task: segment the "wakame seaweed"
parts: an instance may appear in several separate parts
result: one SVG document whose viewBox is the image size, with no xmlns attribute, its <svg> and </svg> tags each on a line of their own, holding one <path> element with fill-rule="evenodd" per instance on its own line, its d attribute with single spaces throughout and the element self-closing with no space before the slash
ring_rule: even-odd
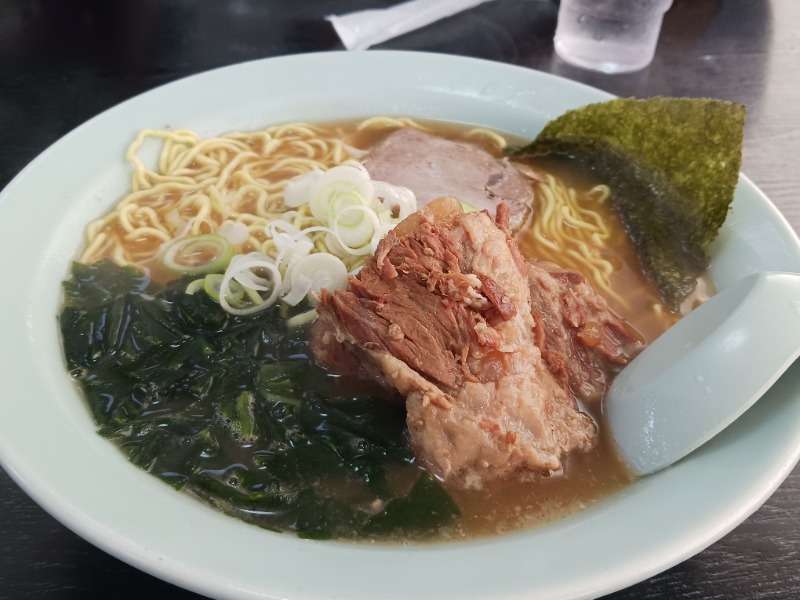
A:
<svg viewBox="0 0 800 600">
<path fill-rule="evenodd" d="M 403 405 L 344 390 L 310 362 L 304 329 L 288 330 L 279 306 L 245 318 L 228 314 L 205 293 L 185 294 L 187 280 L 177 280 L 163 287 L 153 283 L 140 270 L 104 261 L 90 265 L 74 263 L 71 278 L 64 282 L 65 305 L 59 318 L 67 366 L 85 395 L 101 435 L 115 441 L 134 464 L 227 512 L 263 527 L 313 538 L 349 537 L 434 530 L 452 522 L 460 512 L 440 483 L 419 470 L 407 442 Z"/>
</svg>

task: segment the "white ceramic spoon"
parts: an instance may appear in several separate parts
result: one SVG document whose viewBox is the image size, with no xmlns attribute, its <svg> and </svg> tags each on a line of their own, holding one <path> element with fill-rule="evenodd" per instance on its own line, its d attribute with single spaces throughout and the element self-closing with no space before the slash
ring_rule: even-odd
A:
<svg viewBox="0 0 800 600">
<path fill-rule="evenodd" d="M 658 338 L 618 374 L 605 399 L 603 409 L 612 435 L 623 457 L 635 472 L 641 475 L 650 474 L 668 466 L 694 450 L 724 429 L 760 398 L 800 354 L 800 274 L 774 272 L 751 275 L 726 288 L 684 317 Z"/>
</svg>

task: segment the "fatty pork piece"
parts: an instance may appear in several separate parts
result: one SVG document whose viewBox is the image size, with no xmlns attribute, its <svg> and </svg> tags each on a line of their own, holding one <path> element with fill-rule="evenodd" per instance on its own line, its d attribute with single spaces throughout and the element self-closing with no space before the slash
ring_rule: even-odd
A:
<svg viewBox="0 0 800 600">
<path fill-rule="evenodd" d="M 526 263 L 513 240 L 484 212 L 464 213 L 459 202 L 449 197 L 436 200 L 401 223 L 380 244 L 376 253 L 345 290 L 322 292 L 311 346 L 317 361 L 331 370 L 341 372 L 376 373 L 406 398 L 407 424 L 416 455 L 437 475 L 464 487 L 481 487 L 484 481 L 521 472 L 550 474 L 562 471 L 565 453 L 590 449 L 597 437 L 594 421 L 578 409 L 576 402 L 548 369 L 536 344 Z"/>
<path fill-rule="evenodd" d="M 531 210 L 533 202 L 533 189 L 529 180 L 507 161 L 498 159 L 476 146 L 467 143 L 448 140 L 414 129 L 406 128 L 393 132 L 376 144 L 362 162 L 372 178 L 408 188 L 414 192 L 420 207 L 439 197 L 449 195 L 493 214 L 501 201 L 508 206 L 510 214 L 510 225 L 514 230 L 521 225 Z"/>
<path fill-rule="evenodd" d="M 605 299 L 593 289 L 581 273 L 544 261 L 530 261 L 529 266 L 529 280 L 537 345 L 541 350 L 544 361 L 565 389 L 569 389 L 578 399 L 588 403 L 600 402 L 613 375 L 628 363 L 644 346 L 640 336 L 610 310 Z"/>
</svg>

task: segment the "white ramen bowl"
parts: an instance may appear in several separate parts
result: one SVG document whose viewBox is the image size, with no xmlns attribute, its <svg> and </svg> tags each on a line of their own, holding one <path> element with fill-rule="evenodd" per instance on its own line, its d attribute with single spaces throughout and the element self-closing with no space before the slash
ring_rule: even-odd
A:
<svg viewBox="0 0 800 600">
<path fill-rule="evenodd" d="M 388 114 L 474 123 L 531 139 L 548 120 L 582 104 L 611 98 L 607 93 L 539 72 L 481 60 L 432 54 L 373 51 L 292 56 L 247 63 L 194 76 L 145 93 L 101 114 L 64 137 L 29 165 L 0 195 L 0 235 L 4 276 L 16 289 L 0 299 L 3 326 L 0 359 L 6 370 L 0 381 L 0 458 L 5 469 L 47 511 L 87 540 L 136 567 L 188 589 L 219 598 L 357 599 L 590 598 L 622 588 L 667 568 L 703 549 L 740 523 L 771 494 L 798 461 L 800 445 L 800 369 L 796 364 L 752 410 L 697 452 L 672 467 L 637 482 L 584 511 L 540 527 L 500 537 L 459 543 L 394 547 L 311 541 L 265 531 L 214 511 L 130 464 L 118 449 L 95 433 L 94 421 L 64 368 L 56 320 L 61 284 L 82 241 L 85 224 L 111 208 L 129 184 L 124 151 L 139 130 L 146 128 L 190 128 L 204 135 L 257 128 L 286 121 L 320 121 Z M 800 271 L 800 242 L 765 196 L 742 175 L 730 215 L 713 250 L 712 275 L 721 288 L 749 273 L 767 270 Z M 20 248 L 26 248 L 25 260 L 17 260 Z"/>
</svg>

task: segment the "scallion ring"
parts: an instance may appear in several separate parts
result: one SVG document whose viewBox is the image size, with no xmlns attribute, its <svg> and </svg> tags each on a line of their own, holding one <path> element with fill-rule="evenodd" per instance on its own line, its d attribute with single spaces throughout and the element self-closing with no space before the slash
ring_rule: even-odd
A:
<svg viewBox="0 0 800 600">
<path fill-rule="evenodd" d="M 221 287 L 224 276 L 221 274 L 209 274 L 202 280 L 203 284 L 203 288 L 208 295 L 215 301 L 219 303 L 220 299 Z M 243 306 L 246 293 L 246 289 L 241 285 L 233 281 L 227 290 L 226 297 L 230 305 L 238 307 Z"/>
<path fill-rule="evenodd" d="M 191 281 L 187 286 L 185 290 L 186 294 L 192 295 L 198 291 L 204 289 L 205 283 L 205 278 L 201 278 Z"/>
<path fill-rule="evenodd" d="M 224 272 L 235 253 L 233 246 L 226 238 L 216 234 L 198 234 L 176 239 L 165 251 L 162 260 L 164 266 L 174 272 L 184 275 L 198 275 Z"/>
</svg>

